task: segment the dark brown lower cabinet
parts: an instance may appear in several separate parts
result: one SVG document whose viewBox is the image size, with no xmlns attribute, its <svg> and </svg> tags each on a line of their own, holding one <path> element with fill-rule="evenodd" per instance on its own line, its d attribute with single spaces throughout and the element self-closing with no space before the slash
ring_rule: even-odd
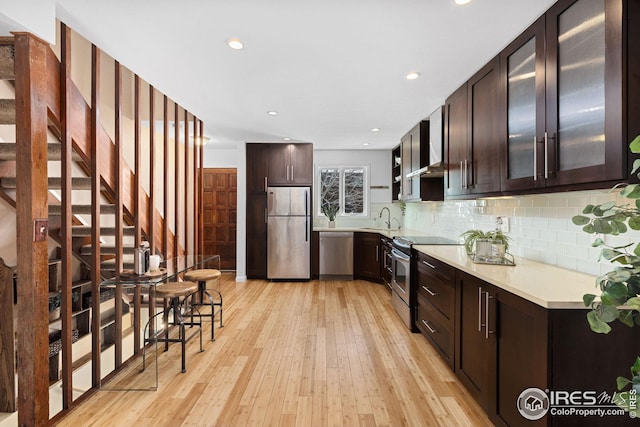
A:
<svg viewBox="0 0 640 427">
<path fill-rule="evenodd" d="M 640 327 L 632 328 L 617 324 L 610 335 L 595 334 L 590 330 L 586 320 L 586 310 L 546 309 L 461 271 L 456 270 L 456 312 L 455 371 L 456 375 L 486 412 L 496 426 L 615 426 L 637 425 L 636 421 L 627 415 L 598 416 L 560 415 L 549 412 L 539 420 L 531 421 L 524 418 L 518 410 L 518 397 L 527 388 L 536 388 L 546 392 L 549 398 L 555 393 L 572 397 L 574 403 L 586 401 L 583 397 L 584 391 L 596 396 L 611 395 L 616 391 L 616 376 L 629 376 L 629 368 L 640 353 Z M 571 402 L 554 401 L 550 404 L 563 405 Z M 584 404 L 583 409 L 593 409 L 592 405 Z"/>
<path fill-rule="evenodd" d="M 354 279 L 362 279 L 377 282 L 381 282 L 380 269 L 380 235 L 376 233 L 354 232 Z"/>
</svg>

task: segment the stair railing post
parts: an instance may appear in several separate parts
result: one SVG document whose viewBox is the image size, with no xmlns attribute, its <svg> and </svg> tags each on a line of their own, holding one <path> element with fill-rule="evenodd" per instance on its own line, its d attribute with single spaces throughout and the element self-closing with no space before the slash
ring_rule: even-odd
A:
<svg viewBox="0 0 640 427">
<path fill-rule="evenodd" d="M 47 72 L 46 63 L 47 43 L 28 33 L 15 33 L 16 148 L 16 196 L 18 283 L 18 352 L 18 424 L 26 426 L 47 425 L 49 418 L 48 307 L 48 228 L 47 107 L 45 103 L 47 87 L 46 80 Z"/>
</svg>

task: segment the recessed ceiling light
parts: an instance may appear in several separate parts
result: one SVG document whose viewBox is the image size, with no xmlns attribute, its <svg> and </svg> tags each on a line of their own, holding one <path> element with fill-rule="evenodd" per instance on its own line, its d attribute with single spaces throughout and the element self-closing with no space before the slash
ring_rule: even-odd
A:
<svg viewBox="0 0 640 427">
<path fill-rule="evenodd" d="M 243 44 L 239 39 L 235 38 L 230 38 L 226 40 L 226 42 L 227 46 L 235 50 L 239 50 L 243 49 L 244 45 Z"/>
<path fill-rule="evenodd" d="M 467 4 L 471 2 L 471 0 L 454 0 L 457 5 L 463 5 Z"/>
<path fill-rule="evenodd" d="M 364 143 L 361 145 L 365 146 L 369 146 L 369 143 Z"/>
<path fill-rule="evenodd" d="M 373 128 L 372 127 L 371 132 L 379 132 L 380 130 L 380 128 Z"/>
<path fill-rule="evenodd" d="M 277 111 L 267 111 L 267 114 L 271 116 L 275 116 L 279 114 L 278 113 Z"/>
<path fill-rule="evenodd" d="M 422 75 L 418 72 L 417 72 L 413 71 L 415 72 L 410 72 L 406 74 L 405 78 L 408 80 L 414 80 L 420 77 Z"/>
<path fill-rule="evenodd" d="M 288 137 L 284 137 L 283 140 L 285 141 L 289 141 L 292 139 Z"/>
</svg>

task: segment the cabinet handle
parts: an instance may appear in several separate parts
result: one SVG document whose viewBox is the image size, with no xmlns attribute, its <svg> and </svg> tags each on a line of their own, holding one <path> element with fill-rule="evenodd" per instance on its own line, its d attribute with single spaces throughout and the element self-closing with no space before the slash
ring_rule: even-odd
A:
<svg viewBox="0 0 640 427">
<path fill-rule="evenodd" d="M 469 188 L 468 170 L 468 159 L 465 159 L 464 162 L 465 180 L 465 188 Z"/>
<path fill-rule="evenodd" d="M 266 207 L 264 210 L 264 219 L 266 225 L 268 222 L 268 212 Z"/>
<path fill-rule="evenodd" d="M 533 141 L 533 180 L 537 182 L 537 140 L 535 135 L 534 134 Z"/>
<path fill-rule="evenodd" d="M 545 130 L 544 139 L 544 176 L 546 180 L 548 177 L 548 134 Z"/>
<path fill-rule="evenodd" d="M 460 161 L 460 166 L 461 184 L 461 188 L 463 189 L 465 188 L 464 183 L 464 174 L 463 165 L 463 161 Z"/>
<path fill-rule="evenodd" d="M 433 269 L 436 269 L 436 267 L 428 262 L 423 260 L 422 259 L 422 263 Z"/>
<path fill-rule="evenodd" d="M 268 189 L 268 177 L 265 176 L 264 179 L 264 192 L 267 193 Z"/>
<path fill-rule="evenodd" d="M 489 334 L 491 334 L 495 332 L 489 330 L 489 303 L 491 298 L 494 298 L 490 296 L 489 292 L 485 292 L 485 311 L 486 309 L 485 316 L 485 338 L 489 340 Z"/>
<path fill-rule="evenodd" d="M 376 262 L 379 262 L 379 245 L 376 245 Z"/>
<path fill-rule="evenodd" d="M 289 165 L 284 166 L 286 167 L 286 181 L 289 181 Z"/>
<path fill-rule="evenodd" d="M 430 325 L 427 321 L 423 320 L 422 321 L 422 322 L 424 325 L 432 334 L 437 332 L 437 330 Z"/>
<path fill-rule="evenodd" d="M 479 287 L 478 290 L 478 331 L 481 332 L 482 328 L 482 296 L 483 292 L 481 287 Z"/>
<path fill-rule="evenodd" d="M 291 165 L 291 181 L 294 181 L 295 180 L 294 175 L 294 165 Z"/>
<path fill-rule="evenodd" d="M 423 289 L 432 296 L 436 296 L 439 295 L 435 292 L 434 292 L 430 289 L 428 287 L 422 286 L 422 290 Z"/>
</svg>

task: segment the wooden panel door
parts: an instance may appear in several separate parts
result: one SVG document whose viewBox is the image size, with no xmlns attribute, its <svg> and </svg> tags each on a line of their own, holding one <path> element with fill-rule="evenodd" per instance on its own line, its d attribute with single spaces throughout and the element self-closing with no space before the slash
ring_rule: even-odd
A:
<svg viewBox="0 0 640 427">
<path fill-rule="evenodd" d="M 204 254 L 219 254 L 221 258 L 221 269 L 226 270 L 236 270 L 236 232 L 237 210 L 237 172 L 235 168 L 209 168 L 203 170 L 203 205 L 204 213 L 203 230 L 201 230 L 201 237 L 204 243 Z"/>
</svg>

